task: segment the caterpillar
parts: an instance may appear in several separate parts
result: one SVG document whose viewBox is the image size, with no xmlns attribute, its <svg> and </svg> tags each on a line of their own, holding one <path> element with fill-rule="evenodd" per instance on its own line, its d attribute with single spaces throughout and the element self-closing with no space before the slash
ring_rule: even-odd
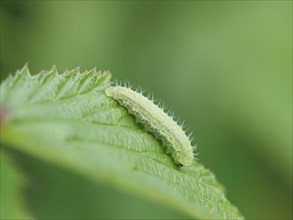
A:
<svg viewBox="0 0 293 220">
<path fill-rule="evenodd" d="M 153 135 L 158 139 L 160 139 L 165 147 L 168 154 L 171 154 L 175 162 L 184 166 L 190 166 L 194 158 L 194 154 L 193 152 L 194 148 L 191 144 L 190 136 L 186 135 L 182 127 L 176 123 L 173 119 L 152 101 L 140 93 L 135 91 L 130 88 L 119 86 L 110 86 L 105 89 L 106 95 L 118 101 L 120 105 L 124 106 L 130 114 L 134 115 L 137 121 L 142 124 L 145 130 Z"/>
</svg>

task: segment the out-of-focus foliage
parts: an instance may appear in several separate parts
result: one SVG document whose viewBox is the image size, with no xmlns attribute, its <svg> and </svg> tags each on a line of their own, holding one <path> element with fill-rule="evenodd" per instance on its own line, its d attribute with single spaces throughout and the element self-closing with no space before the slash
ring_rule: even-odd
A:
<svg viewBox="0 0 293 220">
<path fill-rule="evenodd" d="M 227 195 L 241 210 L 246 218 L 292 218 L 291 208 L 292 180 L 292 63 L 292 1 L 285 1 L 161 2 L 86 2 L 48 1 L 44 2 L 28 1 L 23 2 L 1 1 L 1 79 L 28 61 L 33 73 L 56 64 L 60 72 L 80 65 L 82 70 L 95 66 L 99 69 L 108 69 L 120 80 L 127 79 L 154 93 L 156 98 L 160 98 L 180 116 L 195 134 L 195 141 L 199 147 L 199 159 L 217 174 L 218 179 L 228 188 Z M 35 204 L 33 198 L 27 195 L 31 204 Z"/>
<path fill-rule="evenodd" d="M 0 219 L 21 219 L 25 218 L 28 219 L 32 217 L 28 214 L 27 209 L 22 193 L 24 186 L 24 178 L 23 176 L 9 157 L 9 155 L 1 147 L 0 164 L 0 171 L 1 169 L 0 178 L 0 184 L 1 188 L 0 191 L 1 195 L 0 200 Z"/>
</svg>

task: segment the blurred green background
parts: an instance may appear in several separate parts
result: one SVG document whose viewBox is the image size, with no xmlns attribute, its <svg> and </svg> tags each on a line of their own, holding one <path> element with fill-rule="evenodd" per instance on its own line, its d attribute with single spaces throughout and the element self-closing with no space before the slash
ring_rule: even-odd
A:
<svg viewBox="0 0 293 220">
<path fill-rule="evenodd" d="M 228 197 L 240 210 L 247 219 L 292 219 L 292 40 L 292 1 L 286 1 L 169 1 L 145 1 L 141 2 L 129 1 L 1 1 L 1 80 L 21 67 L 28 61 L 31 72 L 35 74 L 56 64 L 59 72 L 80 66 L 82 71 L 94 68 L 111 71 L 114 79 L 129 80 L 135 85 L 139 85 L 148 91 L 152 92 L 178 115 L 194 133 L 195 141 L 198 145 L 200 162 L 215 173 L 219 181 L 225 185 Z M 19 167 L 19 171 L 26 177 L 24 192 L 26 205 L 32 215 L 38 218 L 160 217 L 170 218 L 186 217 L 167 208 L 111 188 L 102 183 L 98 186 L 70 172 L 22 154 L 9 150 L 10 154 Z"/>
</svg>

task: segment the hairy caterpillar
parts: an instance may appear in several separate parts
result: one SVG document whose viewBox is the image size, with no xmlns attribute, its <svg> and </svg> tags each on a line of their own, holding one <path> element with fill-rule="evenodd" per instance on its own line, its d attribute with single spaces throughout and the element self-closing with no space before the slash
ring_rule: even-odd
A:
<svg viewBox="0 0 293 220">
<path fill-rule="evenodd" d="M 111 86 L 105 89 L 106 95 L 113 98 L 119 102 L 122 106 L 126 107 L 129 113 L 135 116 L 138 121 L 139 122 L 144 125 L 145 130 L 149 132 L 158 138 L 162 140 L 163 145 L 167 147 L 167 153 L 170 153 L 176 162 L 185 166 L 190 166 L 192 163 L 194 157 L 193 150 L 190 139 L 185 133 L 181 126 L 176 123 L 172 118 L 159 107 L 146 97 L 142 95 L 142 94 L 132 90 L 132 89 L 120 86 Z"/>
</svg>

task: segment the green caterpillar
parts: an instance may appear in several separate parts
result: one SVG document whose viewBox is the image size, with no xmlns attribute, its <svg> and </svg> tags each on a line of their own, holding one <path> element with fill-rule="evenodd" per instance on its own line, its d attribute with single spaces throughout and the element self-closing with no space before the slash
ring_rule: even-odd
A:
<svg viewBox="0 0 293 220">
<path fill-rule="evenodd" d="M 176 123 L 172 118 L 159 107 L 146 97 L 139 93 L 129 88 L 120 86 L 111 86 L 105 89 L 106 95 L 113 98 L 119 102 L 123 106 L 128 110 L 130 114 L 134 115 L 138 121 L 144 126 L 145 130 L 149 132 L 158 138 L 162 140 L 163 145 L 167 147 L 167 153 L 170 153 L 174 159 L 176 163 L 180 164 L 184 166 L 190 166 L 194 158 L 194 154 L 193 151 L 195 147 L 192 146 L 190 138 L 185 133 L 181 126 Z"/>
</svg>

